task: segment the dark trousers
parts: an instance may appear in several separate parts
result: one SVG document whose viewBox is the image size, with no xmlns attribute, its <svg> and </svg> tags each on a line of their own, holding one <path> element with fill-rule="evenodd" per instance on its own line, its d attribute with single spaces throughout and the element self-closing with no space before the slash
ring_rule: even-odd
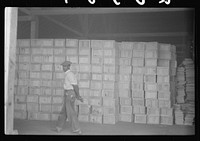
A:
<svg viewBox="0 0 200 141">
<path fill-rule="evenodd" d="M 66 91 L 65 89 L 64 100 L 63 104 L 62 109 L 58 118 L 57 127 L 62 128 L 65 123 L 67 118 L 68 118 L 70 125 L 71 126 L 73 131 L 80 129 L 79 123 L 76 111 L 75 110 L 75 94 L 74 90 L 68 90 Z"/>
</svg>

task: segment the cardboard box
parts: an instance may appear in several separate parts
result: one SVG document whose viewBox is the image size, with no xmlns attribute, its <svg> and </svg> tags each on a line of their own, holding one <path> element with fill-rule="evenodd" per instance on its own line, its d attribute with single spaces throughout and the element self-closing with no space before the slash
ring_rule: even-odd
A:
<svg viewBox="0 0 200 141">
<path fill-rule="evenodd" d="M 170 72 L 170 68 L 168 67 L 157 67 L 157 75 L 163 75 L 161 76 L 166 75 L 170 75 L 171 73 Z"/>
<path fill-rule="evenodd" d="M 145 57 L 145 53 L 144 50 L 139 50 L 133 49 L 132 57 L 135 58 L 144 58 Z"/>
<path fill-rule="evenodd" d="M 158 50 L 159 45 L 158 42 L 146 42 L 146 46 L 145 50 L 147 51 L 148 50 Z"/>
<path fill-rule="evenodd" d="M 63 106 L 62 104 L 52 104 L 52 108 L 51 106 L 52 110 L 51 109 L 52 113 L 57 113 L 58 115 L 61 111 Z"/>
<path fill-rule="evenodd" d="M 157 84 L 158 83 L 145 83 L 144 87 L 145 85 L 145 91 L 157 91 L 158 88 L 156 87 L 158 87 Z"/>
<path fill-rule="evenodd" d="M 80 115 L 79 113 L 78 118 L 78 120 L 81 122 L 89 122 L 89 115 Z"/>
<path fill-rule="evenodd" d="M 65 47 L 65 39 L 54 39 L 54 46 L 57 47 Z"/>
<path fill-rule="evenodd" d="M 133 106 L 133 114 L 146 114 L 146 107 L 144 106 Z"/>
<path fill-rule="evenodd" d="M 96 115 L 90 114 L 89 118 L 91 123 L 95 123 L 102 124 L 103 122 L 103 116 L 101 115 Z"/>
<path fill-rule="evenodd" d="M 66 47 L 78 47 L 78 39 L 66 39 Z"/>
<path fill-rule="evenodd" d="M 159 100 L 158 103 L 159 108 L 171 108 L 172 105 L 170 104 L 172 104 L 171 101 L 172 100 Z"/>
<path fill-rule="evenodd" d="M 135 106 L 144 106 L 144 99 L 142 98 L 132 98 L 132 105 Z"/>
<path fill-rule="evenodd" d="M 143 83 L 144 80 L 143 79 L 144 75 L 142 74 L 143 75 L 139 74 L 132 74 L 132 82 L 135 83 L 136 82 Z"/>
<path fill-rule="evenodd" d="M 156 75 L 144 75 L 144 82 L 147 83 L 156 83 L 157 81 L 156 77 L 157 79 Z"/>
<path fill-rule="evenodd" d="M 159 116 L 160 114 L 160 109 L 158 108 L 147 107 L 147 115 L 154 115 Z"/>
<path fill-rule="evenodd" d="M 147 115 L 147 124 L 159 124 L 160 122 L 160 116 L 151 115 Z"/>
<path fill-rule="evenodd" d="M 156 99 L 145 99 L 145 106 L 148 107 L 154 108 L 158 108 L 158 100 Z"/>
<path fill-rule="evenodd" d="M 156 75 L 157 74 L 157 70 L 156 67 L 145 67 L 144 70 L 144 74 L 147 75 Z"/>
<path fill-rule="evenodd" d="M 79 64 L 90 64 L 90 56 L 85 56 L 87 55 L 83 56 L 80 56 L 79 54 Z"/>
<path fill-rule="evenodd" d="M 133 120 L 133 115 L 131 114 L 119 114 L 119 121 L 128 122 L 132 122 Z"/>
<path fill-rule="evenodd" d="M 62 104 L 64 99 L 64 97 L 62 96 L 52 96 L 52 104 Z"/>
<path fill-rule="evenodd" d="M 52 100 L 51 96 L 40 96 L 39 99 L 39 103 L 42 104 L 51 104 L 51 100 Z"/>
<path fill-rule="evenodd" d="M 39 107 L 40 112 L 51 113 L 51 104 L 40 104 Z"/>
<path fill-rule="evenodd" d="M 156 95 L 158 95 L 157 92 L 158 91 L 145 91 L 145 98 L 147 99 L 148 98 L 157 99 L 158 96 Z"/>
<path fill-rule="evenodd" d="M 97 56 L 92 56 L 91 64 L 102 65 L 103 63 L 103 57 L 99 56 L 101 57 Z"/>
<path fill-rule="evenodd" d="M 119 66 L 119 73 L 122 74 L 131 74 L 132 70 L 132 67 L 130 66 Z"/>
<path fill-rule="evenodd" d="M 147 120 L 147 116 L 143 114 L 134 114 L 134 123 L 141 123 L 146 124 Z"/>
<path fill-rule="evenodd" d="M 160 116 L 160 124 L 167 125 L 173 125 L 173 116 Z"/>
<path fill-rule="evenodd" d="M 30 71 L 40 71 L 41 69 L 41 64 L 36 63 L 32 63 L 31 65 L 30 63 Z"/>
<path fill-rule="evenodd" d="M 29 94 L 32 95 L 40 95 L 41 93 L 41 88 L 39 87 L 30 87 L 29 90 Z M 28 88 L 26 93 L 27 95 L 28 93 Z"/>
<path fill-rule="evenodd" d="M 156 50 L 146 50 L 145 53 L 145 58 L 158 58 L 158 51 Z"/>
<path fill-rule="evenodd" d="M 139 50 L 144 51 L 146 48 L 146 42 L 134 42 L 133 45 L 133 52 L 135 50 Z"/>
<path fill-rule="evenodd" d="M 132 98 L 144 98 L 144 91 L 142 90 L 138 91 L 132 90 Z"/>
<path fill-rule="evenodd" d="M 56 63 L 60 64 L 64 62 L 66 60 L 65 57 L 66 56 L 62 56 L 58 55 L 59 56 L 54 56 L 53 58 L 53 62 Z M 47 56 L 45 59 L 47 61 L 42 60 L 45 62 L 49 62 L 50 63 L 48 60 Z"/>
<path fill-rule="evenodd" d="M 171 92 L 169 91 L 158 91 L 158 99 L 161 100 L 170 100 L 171 96 Z"/>
<path fill-rule="evenodd" d="M 110 107 L 118 105 L 119 100 L 117 99 L 119 98 L 109 98 L 103 97 L 103 106 L 109 106 L 107 107 L 111 106 Z"/>
<path fill-rule="evenodd" d="M 51 64 L 42 64 L 41 67 L 41 71 L 53 71 L 53 65 Z"/>
<path fill-rule="evenodd" d="M 129 89 L 120 89 L 119 87 L 119 97 L 130 98 L 131 96 L 131 90 Z"/>
<path fill-rule="evenodd" d="M 91 89 L 99 90 L 102 89 L 102 81 L 93 81 L 92 79 L 90 86 Z"/>
<path fill-rule="evenodd" d="M 18 70 L 22 70 L 29 71 L 30 70 L 30 66 L 29 63 L 20 63 L 16 64 L 18 65 Z"/>
<path fill-rule="evenodd" d="M 17 47 L 30 47 L 31 41 L 30 39 L 17 39 Z"/>
<path fill-rule="evenodd" d="M 131 106 L 132 102 L 131 103 L 131 98 L 126 98 L 120 97 L 120 105 L 123 106 Z"/>
<path fill-rule="evenodd" d="M 104 73 L 103 76 L 103 80 L 106 81 L 117 81 L 117 78 L 115 74 L 110 73 L 108 74 Z"/>
<path fill-rule="evenodd" d="M 78 112 L 80 115 L 87 114 L 85 115 L 90 114 L 91 108 L 91 106 L 86 104 L 80 104 L 82 105 L 78 105 L 78 111 L 80 112 Z"/>
<path fill-rule="evenodd" d="M 42 72 L 40 73 L 41 79 L 53 80 L 51 79 L 53 79 L 53 75 L 52 72 Z"/>
<path fill-rule="evenodd" d="M 115 115 L 105 115 L 107 116 L 103 115 L 103 124 L 116 124 L 118 121 L 118 117 Z"/>
<path fill-rule="evenodd" d="M 27 110 L 27 106 L 26 103 L 14 103 L 14 110 L 18 110 L 25 111 Z"/>
<path fill-rule="evenodd" d="M 137 67 L 143 67 L 144 65 L 144 58 L 132 58 L 132 66 Z"/>
<path fill-rule="evenodd" d="M 102 106 L 102 98 L 100 97 L 90 97 L 89 102 L 90 105 L 97 106 Z"/>
<path fill-rule="evenodd" d="M 103 106 L 103 115 L 115 115 L 119 113 L 119 106 L 117 105 L 113 106 Z"/>
<path fill-rule="evenodd" d="M 143 86 L 144 88 L 143 83 L 133 82 L 132 82 L 132 91 L 143 91 L 144 90 Z"/>
<path fill-rule="evenodd" d="M 72 55 L 68 55 L 67 57 L 66 55 L 66 60 L 72 62 L 73 64 L 77 64 L 80 63 L 78 57 L 79 56 Z M 85 61 L 84 59 L 83 61 Z"/>
<path fill-rule="evenodd" d="M 170 87 L 171 87 L 170 83 L 157 83 L 157 90 L 160 91 L 170 91 Z"/>
<path fill-rule="evenodd" d="M 89 97 L 90 95 L 90 91 L 92 90 L 85 88 L 87 89 L 79 89 L 79 95 L 85 97 Z"/>
<path fill-rule="evenodd" d="M 39 99 L 38 95 L 27 95 L 27 102 L 31 102 L 38 103 Z"/>
<path fill-rule="evenodd" d="M 144 68 L 146 67 L 133 67 L 132 70 L 132 74 L 144 74 L 145 73 L 145 69 Z"/>
<path fill-rule="evenodd" d="M 41 48 L 42 54 L 43 55 L 53 55 L 53 48 Z"/>
<path fill-rule="evenodd" d="M 91 106 L 91 114 L 96 115 L 103 115 L 103 107 L 101 106 Z"/>
<path fill-rule="evenodd" d="M 78 82 L 79 88 L 90 88 L 90 81 L 88 80 L 81 80 Z"/>
<path fill-rule="evenodd" d="M 118 92 L 115 90 L 111 90 L 103 89 L 102 92 L 102 97 L 107 97 L 114 98 L 118 97 Z"/>
<path fill-rule="evenodd" d="M 67 56 L 70 55 L 77 56 L 78 54 L 78 49 L 76 48 L 68 48 L 68 47 L 64 50 L 66 50 L 66 54 Z"/>
<path fill-rule="evenodd" d="M 14 113 L 14 119 L 23 119 L 23 120 L 27 119 L 27 112 L 25 111 L 15 110 Z"/>
<path fill-rule="evenodd" d="M 132 114 L 132 110 L 133 112 L 132 107 L 133 106 L 124 106 L 120 105 L 120 114 Z"/>
<path fill-rule="evenodd" d="M 26 95 L 14 95 L 14 101 L 17 103 L 23 102 L 21 103 L 26 102 Z"/>
<path fill-rule="evenodd" d="M 173 116 L 173 108 L 160 108 L 160 115 L 163 116 Z"/>
<path fill-rule="evenodd" d="M 90 90 L 89 95 L 89 96 L 94 97 L 101 97 L 102 95 L 102 90 L 99 89 L 99 90 L 88 89 Z"/>
<path fill-rule="evenodd" d="M 18 55 L 18 62 L 21 63 L 29 63 L 31 60 L 30 55 Z M 37 60 L 35 61 L 40 61 L 41 60 Z M 34 61 L 36 60 L 32 60 Z"/>
<path fill-rule="evenodd" d="M 131 58 L 119 58 L 119 65 L 124 66 L 130 66 L 131 64 Z"/>
<path fill-rule="evenodd" d="M 145 59 L 145 66 L 150 67 L 156 67 L 157 65 L 157 59 Z"/>
<path fill-rule="evenodd" d="M 41 86 L 44 87 L 52 87 L 52 80 L 42 80 L 41 82 Z M 63 82 L 62 85 L 63 87 Z M 61 83 L 61 82 L 60 81 L 60 83 Z"/>
</svg>

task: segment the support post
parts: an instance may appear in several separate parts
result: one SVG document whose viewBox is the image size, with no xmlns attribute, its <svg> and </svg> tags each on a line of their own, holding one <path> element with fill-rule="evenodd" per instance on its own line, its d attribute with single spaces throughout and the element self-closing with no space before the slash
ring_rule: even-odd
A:
<svg viewBox="0 0 200 141">
<path fill-rule="evenodd" d="M 38 17 L 34 16 L 32 21 L 31 22 L 31 30 L 30 34 L 32 35 L 30 35 L 31 39 L 39 38 L 38 37 L 38 28 L 39 22 Z"/>
</svg>

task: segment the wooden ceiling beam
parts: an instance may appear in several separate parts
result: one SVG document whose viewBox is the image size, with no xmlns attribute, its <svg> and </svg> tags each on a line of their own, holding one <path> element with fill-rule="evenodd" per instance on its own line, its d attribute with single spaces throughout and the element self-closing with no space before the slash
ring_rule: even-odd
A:
<svg viewBox="0 0 200 141">
<path fill-rule="evenodd" d="M 184 11 L 193 10 L 190 8 L 44 8 L 42 9 L 30 9 L 30 12 L 34 15 L 65 15 L 82 14 L 103 14 L 120 13 L 132 13 L 149 12 L 162 12 L 179 11 Z"/>
<path fill-rule="evenodd" d="M 18 16 L 18 21 L 29 21 L 33 20 L 33 17 L 31 16 Z"/>
</svg>

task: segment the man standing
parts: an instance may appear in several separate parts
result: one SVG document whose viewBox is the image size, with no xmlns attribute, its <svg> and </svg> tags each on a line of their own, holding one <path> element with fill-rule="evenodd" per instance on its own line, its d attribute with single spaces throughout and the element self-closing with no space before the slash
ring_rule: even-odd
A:
<svg viewBox="0 0 200 141">
<path fill-rule="evenodd" d="M 62 109 L 59 116 L 56 128 L 57 132 L 59 132 L 61 131 L 64 124 L 67 118 L 68 118 L 70 125 L 72 128 L 72 132 L 76 133 L 81 134 L 81 130 L 80 128 L 78 119 L 77 114 L 75 110 L 75 105 L 74 107 L 75 99 L 81 100 L 79 101 L 83 102 L 83 100 L 81 96 L 79 94 L 79 88 L 77 82 L 77 80 L 73 72 L 70 71 L 70 67 L 72 63 L 70 61 L 66 61 L 61 64 L 65 73 L 64 90 L 64 100 Z"/>
</svg>

